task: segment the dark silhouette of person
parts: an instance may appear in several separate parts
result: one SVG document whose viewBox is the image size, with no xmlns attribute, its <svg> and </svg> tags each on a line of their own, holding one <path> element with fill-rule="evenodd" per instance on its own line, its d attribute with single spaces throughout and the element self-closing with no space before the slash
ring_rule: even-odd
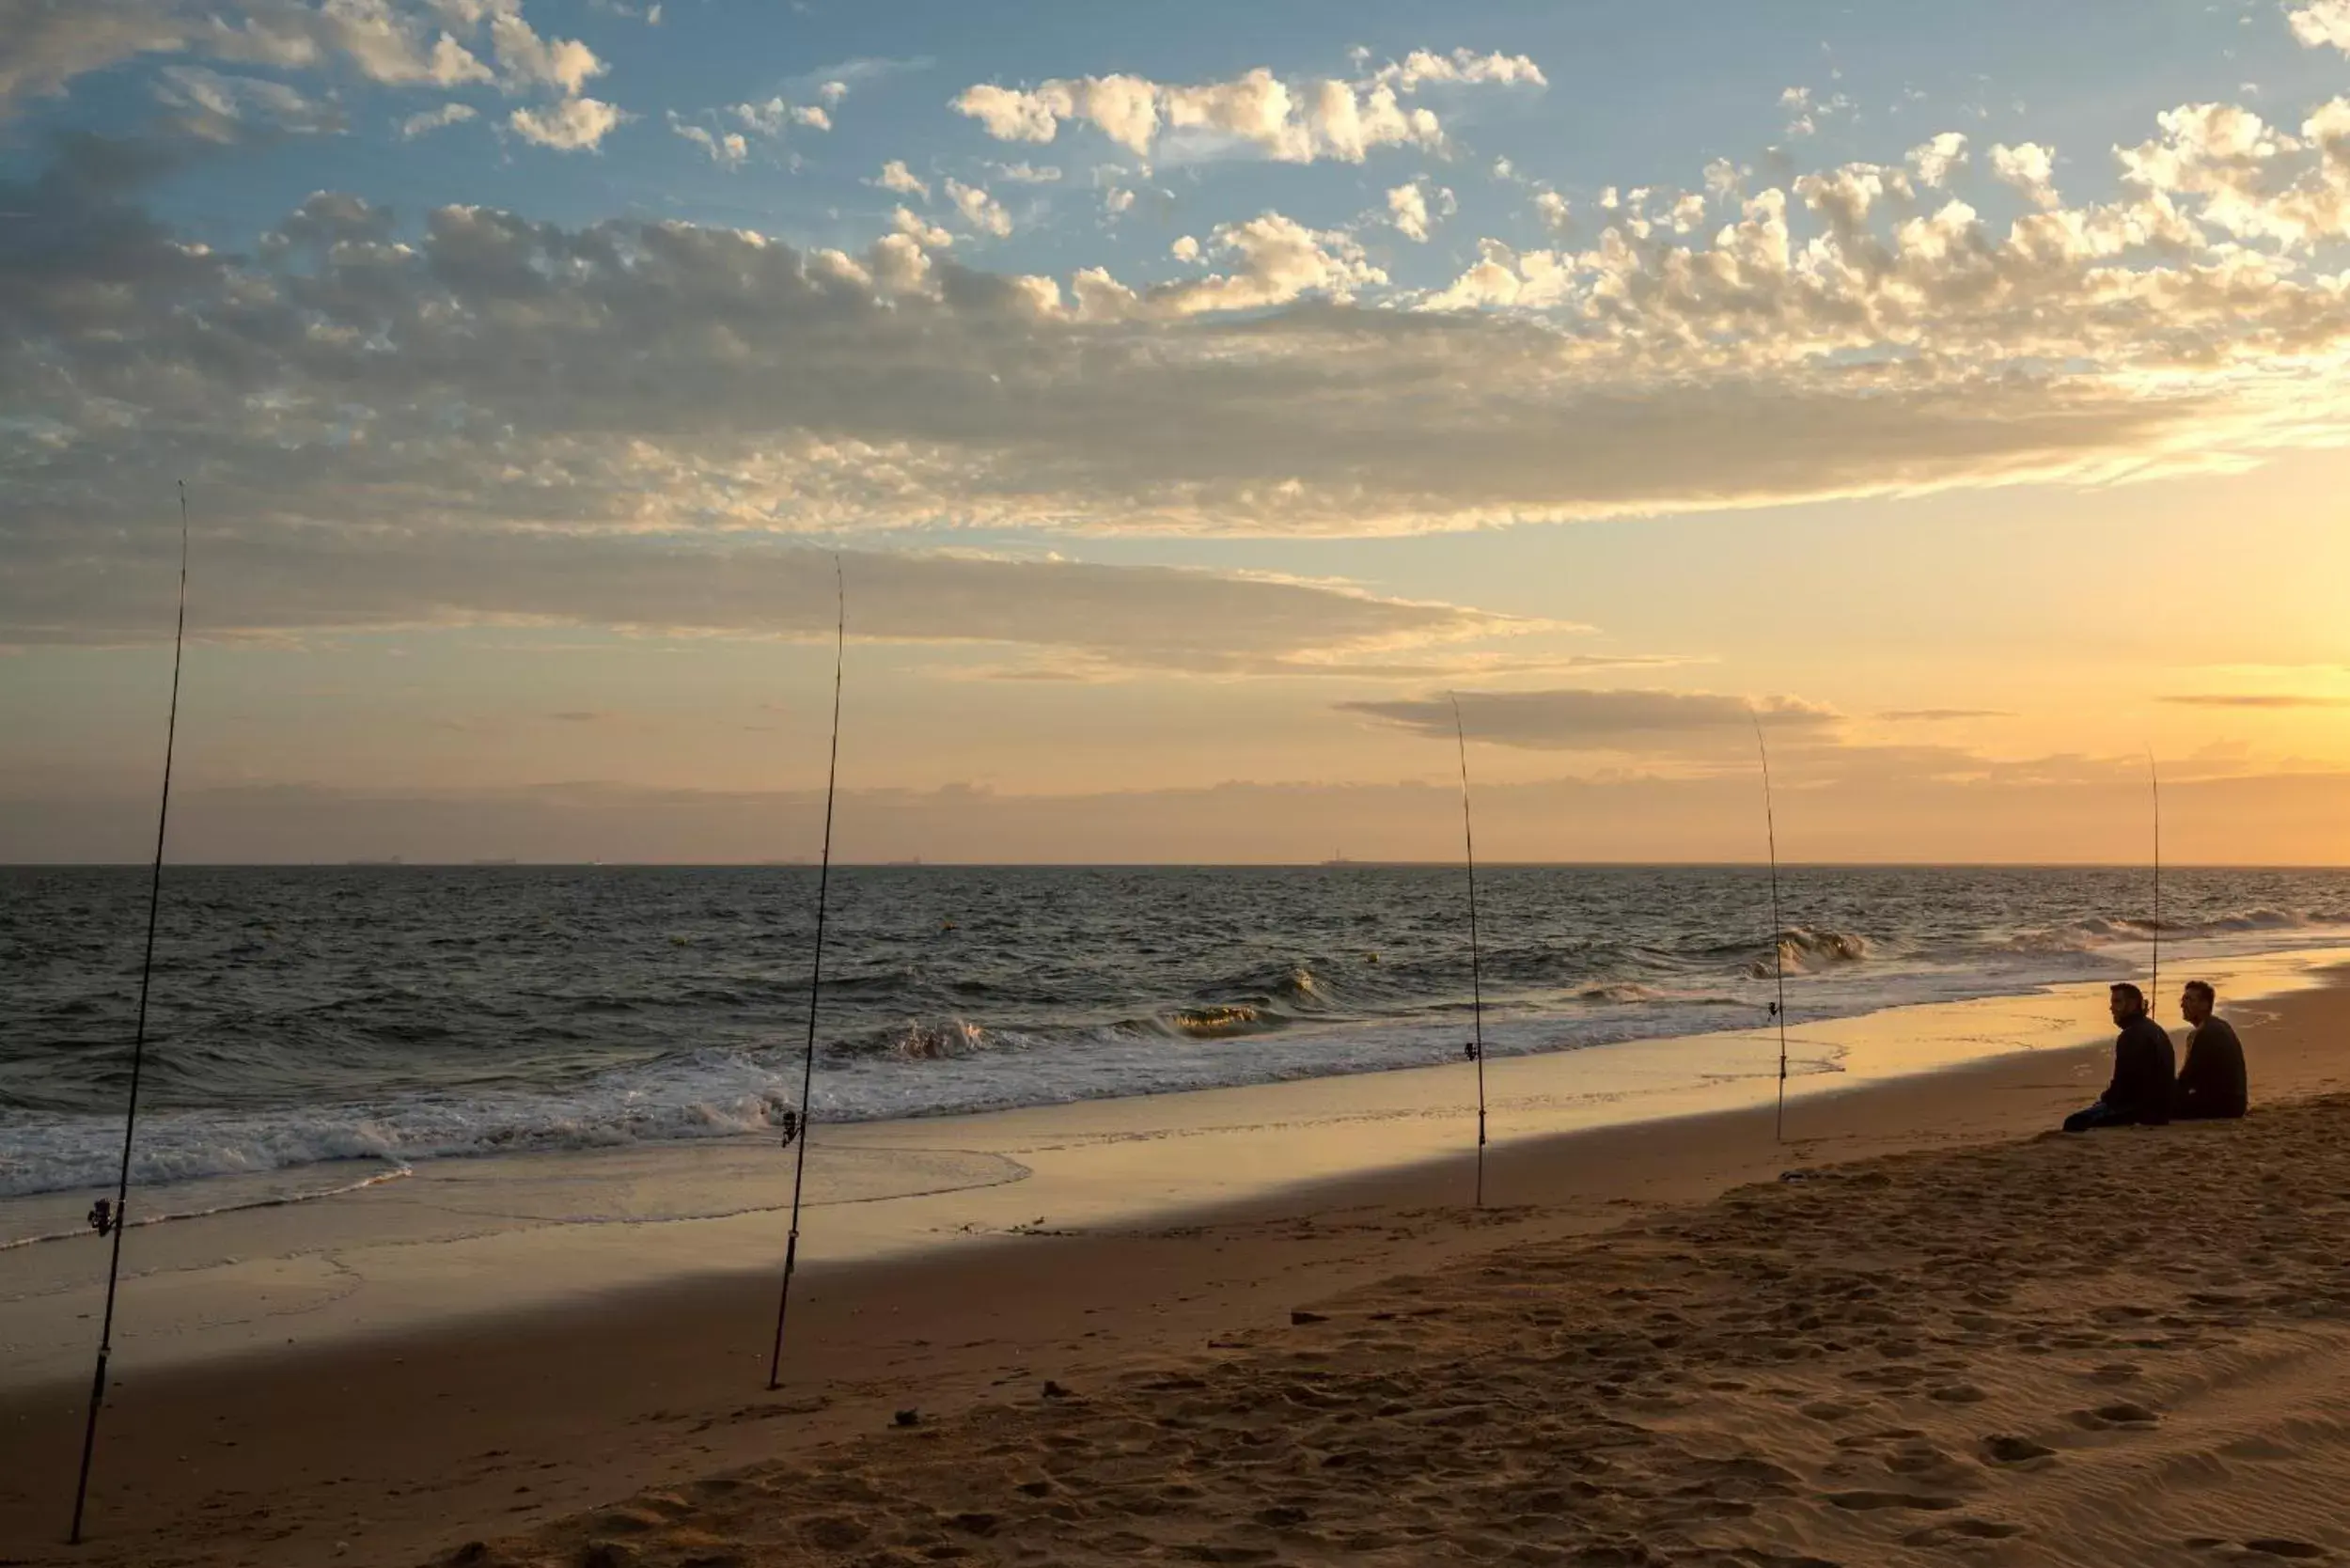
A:
<svg viewBox="0 0 2350 1568">
<path fill-rule="evenodd" d="M 2095 1104 L 2068 1117 L 2062 1126 L 2067 1133 L 2080 1133 L 2109 1125 L 2161 1125 L 2170 1121 L 2175 1083 L 2175 1051 L 2169 1034 L 2147 1014 L 2143 993 L 2134 984 L 2123 982 L 2110 987 L 2110 1012 L 2118 1030 L 2111 1080 Z"/>
<path fill-rule="evenodd" d="M 2218 1120 L 2243 1118 L 2248 1108 L 2248 1077 L 2243 1045 L 2230 1024 L 2214 1013 L 2216 996 L 2211 984 L 2194 980 L 2185 985 L 2180 1002 L 2182 1015 L 2192 1027 L 2172 1104 L 2172 1117 L 2181 1120 Z"/>
</svg>

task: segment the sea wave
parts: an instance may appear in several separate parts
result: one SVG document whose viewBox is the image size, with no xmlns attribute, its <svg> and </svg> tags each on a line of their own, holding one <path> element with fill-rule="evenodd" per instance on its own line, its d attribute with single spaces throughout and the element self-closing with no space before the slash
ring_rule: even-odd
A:
<svg viewBox="0 0 2350 1568">
<path fill-rule="evenodd" d="M 1779 964 L 1792 972 L 1813 973 L 1867 961 L 1875 950 L 1875 943 L 1864 933 L 1794 926 L 1782 933 L 1777 945 L 1776 959 L 1757 959 L 1744 971 L 1748 979 L 1772 979 Z"/>
<path fill-rule="evenodd" d="M 2263 906 L 2212 915 L 2192 920 L 2142 918 L 2130 917 L 2099 917 L 2053 926 L 2026 929 L 2008 938 L 2004 946 L 2015 952 L 2041 954 L 2092 952 L 2123 945 L 2149 943 L 2157 935 L 2168 941 L 2184 941 L 2191 938 L 2331 928 L 2350 923 L 2342 913 L 2274 908 Z"/>
</svg>

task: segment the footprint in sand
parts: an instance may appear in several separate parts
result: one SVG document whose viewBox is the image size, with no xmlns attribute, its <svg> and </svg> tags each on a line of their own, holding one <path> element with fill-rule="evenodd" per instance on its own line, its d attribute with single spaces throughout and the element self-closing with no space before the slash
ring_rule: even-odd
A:
<svg viewBox="0 0 2350 1568">
<path fill-rule="evenodd" d="M 2245 1545 L 2247 1552 L 2293 1560 L 2313 1560 L 2323 1558 L 2326 1554 L 2325 1549 L 2312 1544 L 2288 1538 L 2262 1538 L 2246 1541 Z"/>
<path fill-rule="evenodd" d="M 1961 1506 L 1960 1498 L 1931 1494 L 1916 1494 L 1869 1490 L 1856 1490 L 1825 1495 L 1825 1500 L 1834 1506 L 1851 1511 L 1872 1511 L 1887 1509 L 1902 1509 L 1922 1511 L 1945 1511 Z"/>
<path fill-rule="evenodd" d="M 2056 1453 L 2052 1449 L 2022 1436 L 2008 1435 L 1996 1435 L 1983 1437 L 1981 1447 L 1986 1463 L 2005 1466 L 2016 1466 L 2052 1459 Z"/>
<path fill-rule="evenodd" d="M 2093 1409 L 2072 1412 L 2068 1419 L 2085 1430 L 2099 1431 L 2120 1428 L 2136 1428 L 2150 1427 L 2157 1423 L 2159 1417 L 2154 1412 L 2137 1403 L 2122 1403 Z"/>
<path fill-rule="evenodd" d="M 1964 1517 L 1913 1532 L 1904 1538 L 1904 1544 L 1925 1546 L 1942 1544 L 1954 1539 L 1988 1542 L 2008 1539 L 2025 1533 L 2026 1527 L 2009 1522 Z"/>
</svg>

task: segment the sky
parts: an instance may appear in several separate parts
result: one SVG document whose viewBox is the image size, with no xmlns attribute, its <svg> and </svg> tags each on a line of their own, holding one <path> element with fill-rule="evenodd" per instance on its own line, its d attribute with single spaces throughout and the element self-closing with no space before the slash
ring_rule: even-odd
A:
<svg viewBox="0 0 2350 1568">
<path fill-rule="evenodd" d="M 2211 863 L 2350 862 L 2350 0 L 1397 3 L 979 6 L 944 0 L 0 0 L 0 861 L 137 860 L 152 846 L 186 481 L 191 563 L 170 852 L 180 860 L 773 860 L 818 852 L 839 605 L 847 617 L 837 848 L 848 859 L 1221 862 L 1448 857 L 1459 843 L 1458 705 L 1484 854 L 1504 860 L 1756 860 L 1764 851 L 1758 725 L 1770 745 L 1781 854 L 1804 861 L 2135 861 L 2151 854 L 2157 774 L 2167 858 Z"/>
</svg>

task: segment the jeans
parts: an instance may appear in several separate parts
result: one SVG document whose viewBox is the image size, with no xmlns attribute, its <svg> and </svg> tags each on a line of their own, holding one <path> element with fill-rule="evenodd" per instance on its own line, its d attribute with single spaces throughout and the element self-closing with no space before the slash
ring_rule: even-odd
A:
<svg viewBox="0 0 2350 1568">
<path fill-rule="evenodd" d="M 2068 1117 L 2063 1123 L 2065 1133 L 2084 1133 L 2099 1127 L 2134 1124 L 2139 1120 L 2136 1115 L 2117 1109 L 2101 1101 Z"/>
</svg>

